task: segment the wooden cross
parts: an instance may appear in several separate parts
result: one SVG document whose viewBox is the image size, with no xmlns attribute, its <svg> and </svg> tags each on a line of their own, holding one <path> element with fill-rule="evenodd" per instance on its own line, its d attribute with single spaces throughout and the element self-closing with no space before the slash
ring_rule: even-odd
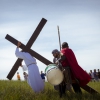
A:
<svg viewBox="0 0 100 100">
<path fill-rule="evenodd" d="M 24 52 L 24 50 L 28 52 L 37 59 L 41 61 L 43 63 L 47 65 L 52 64 L 52 62 L 48 60 L 33 50 L 30 49 L 30 48 L 35 40 L 39 34 L 39 33 L 46 22 L 46 21 L 43 17 L 40 23 L 34 33 L 29 41 L 26 46 L 23 44 L 22 43 L 20 47 Z M 10 72 L 7 77 L 10 81 L 11 80 L 13 76 L 18 69 L 18 67 L 19 67 L 22 60 L 21 59 L 17 59 L 17 60 Z M 95 93 L 99 93 L 97 91 L 87 85 L 83 86 L 81 88 L 92 94 Z M 9 41 L 16 45 L 17 47 L 18 40 L 14 39 L 14 38 L 7 34 L 5 38 Z"/>
<path fill-rule="evenodd" d="M 43 27 L 47 21 L 46 19 L 42 18 L 42 19 L 34 32 L 26 45 L 27 46 L 20 46 L 22 47 L 22 51 L 27 51 L 28 52 L 34 42 L 39 34 Z M 18 58 L 11 70 L 7 76 L 7 77 L 10 81 L 14 75 L 18 69 L 18 68 L 20 65 L 22 61 L 23 60 Z M 13 39 L 12 42 L 15 42 Z M 8 34 L 7 36 L 4 38 L 7 38 Z"/>
</svg>

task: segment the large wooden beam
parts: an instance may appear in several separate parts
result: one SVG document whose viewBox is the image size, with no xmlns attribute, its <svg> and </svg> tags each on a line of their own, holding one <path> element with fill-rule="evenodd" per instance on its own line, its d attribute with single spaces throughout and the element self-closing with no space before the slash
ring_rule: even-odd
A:
<svg viewBox="0 0 100 100">
<path fill-rule="evenodd" d="M 23 50 L 21 51 L 28 51 L 29 50 L 36 39 L 43 27 L 47 21 L 46 19 L 42 18 L 42 19 L 34 32 L 26 45 L 26 47 L 25 45 L 23 49 L 22 47 Z M 17 60 L 12 68 L 7 76 L 7 77 L 10 81 L 14 75 L 18 69 L 18 68 L 20 65 L 22 61 L 21 59 L 17 59 Z"/>
<path fill-rule="evenodd" d="M 29 49 L 28 52 L 37 59 L 46 65 L 52 64 L 52 62 L 48 60 L 33 50 L 31 49 Z M 12 43 L 17 46 L 18 40 L 14 39 L 14 38 L 7 34 L 5 38 Z M 22 42 L 20 47 L 21 49 L 25 48 L 25 46 Z"/>
<path fill-rule="evenodd" d="M 97 94 L 99 92 L 87 85 L 84 86 L 82 86 L 80 87 L 89 93 L 92 94 Z"/>
<path fill-rule="evenodd" d="M 37 59 L 46 65 L 52 64 L 52 62 L 42 56 L 36 52 L 30 49 L 29 50 L 28 52 Z M 91 94 L 95 93 L 99 93 L 98 92 L 89 86 L 88 85 L 84 85 L 86 86 L 80 87 Z M 9 35 L 8 34 L 5 38 L 12 43 L 17 46 L 18 40 L 15 39 Z M 19 47 L 22 49 L 26 46 L 23 44 Z"/>
</svg>

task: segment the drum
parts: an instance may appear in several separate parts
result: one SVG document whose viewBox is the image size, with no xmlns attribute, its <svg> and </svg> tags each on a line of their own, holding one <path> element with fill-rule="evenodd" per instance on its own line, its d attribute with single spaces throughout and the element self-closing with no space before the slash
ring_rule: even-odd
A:
<svg viewBox="0 0 100 100">
<path fill-rule="evenodd" d="M 62 72 L 61 71 L 57 66 L 56 64 L 50 64 L 46 67 L 45 71 L 47 79 L 47 81 L 53 85 L 58 85 L 62 82 L 64 77 Z"/>
</svg>

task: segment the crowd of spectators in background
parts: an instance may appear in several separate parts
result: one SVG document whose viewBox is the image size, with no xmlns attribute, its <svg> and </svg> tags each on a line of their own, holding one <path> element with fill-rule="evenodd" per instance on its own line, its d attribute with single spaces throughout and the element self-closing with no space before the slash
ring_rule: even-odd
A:
<svg viewBox="0 0 100 100">
<path fill-rule="evenodd" d="M 90 70 L 89 74 L 91 77 L 91 82 L 100 82 L 100 70 L 98 69 L 96 70 L 95 68 L 94 70 Z M 47 74 L 43 73 L 43 71 L 41 71 L 41 75 L 40 73 L 42 80 L 43 78 L 44 83 L 45 81 L 45 77 L 46 75 Z M 26 80 L 27 82 L 28 75 L 25 71 L 23 74 L 24 76 L 24 80 Z M 18 71 L 17 74 L 17 80 L 21 80 L 19 73 Z"/>
<path fill-rule="evenodd" d="M 100 70 L 98 68 L 96 72 L 96 69 L 92 70 L 94 71 L 90 70 L 89 74 L 91 77 L 91 81 L 96 82 L 96 81 L 99 82 L 100 80 Z"/>
</svg>

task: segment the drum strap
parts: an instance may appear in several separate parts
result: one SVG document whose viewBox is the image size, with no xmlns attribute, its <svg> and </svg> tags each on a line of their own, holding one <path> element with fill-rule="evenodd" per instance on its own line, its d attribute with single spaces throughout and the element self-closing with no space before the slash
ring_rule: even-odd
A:
<svg viewBox="0 0 100 100">
<path fill-rule="evenodd" d="M 53 69 L 57 69 L 57 67 L 53 67 L 55 68 L 51 68 Z M 47 71 L 47 72 L 51 71 L 51 69 Z"/>
</svg>

